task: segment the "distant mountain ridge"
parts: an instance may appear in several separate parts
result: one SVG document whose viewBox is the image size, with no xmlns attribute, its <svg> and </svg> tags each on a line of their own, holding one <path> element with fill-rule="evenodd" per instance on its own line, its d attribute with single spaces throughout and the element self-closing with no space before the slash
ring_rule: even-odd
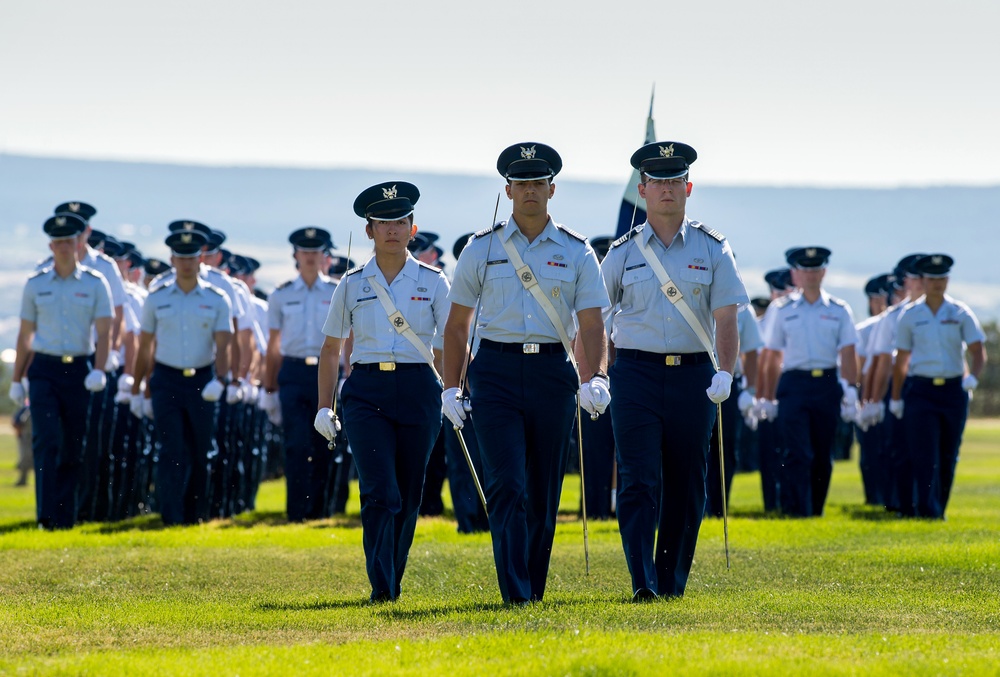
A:
<svg viewBox="0 0 1000 677">
<path fill-rule="evenodd" d="M 56 204 L 66 200 L 85 200 L 99 208 L 93 223 L 97 228 L 135 242 L 145 254 L 164 258 L 166 223 L 183 217 L 199 220 L 228 233 L 227 248 L 262 259 L 261 286 L 267 289 L 295 274 L 286 235 L 300 226 L 315 225 L 330 229 L 339 248 L 346 251 L 350 231 L 354 230 L 352 258 L 363 260 L 371 253 L 360 222 L 351 209 L 358 192 L 376 182 L 396 179 L 414 182 L 422 191 L 415 218 L 419 228 L 439 233 L 446 252 L 458 236 L 489 226 L 503 181 L 496 173 L 478 176 L 368 170 L 193 166 L 30 157 L 0 154 L 0 215 L 6 255 L 0 265 L 0 348 L 14 345 L 21 290 L 33 263 L 49 253 L 41 225 Z M 992 246 L 995 220 L 1000 213 L 1000 186 L 885 189 L 715 186 L 698 184 L 695 172 L 695 188 L 688 205 L 689 214 L 725 234 L 731 242 L 751 295 L 764 292 L 763 271 L 783 264 L 782 252 L 791 246 L 817 244 L 833 250 L 827 286 L 852 305 L 858 318 L 866 314 L 861 287 L 867 277 L 888 270 L 901 255 L 916 251 L 944 251 L 956 259 L 951 291 L 974 307 L 984 321 L 1000 316 L 1000 282 Z M 613 233 L 628 171 L 624 166 L 621 183 L 560 180 L 549 209 L 556 220 L 588 236 Z M 509 201 L 501 194 L 497 220 L 509 217 Z"/>
</svg>

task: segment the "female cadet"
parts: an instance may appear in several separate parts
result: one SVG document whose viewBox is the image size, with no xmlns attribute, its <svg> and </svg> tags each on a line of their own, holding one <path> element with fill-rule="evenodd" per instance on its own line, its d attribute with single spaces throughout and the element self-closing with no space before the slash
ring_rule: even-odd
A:
<svg viewBox="0 0 1000 677">
<path fill-rule="evenodd" d="M 977 318 L 965 304 L 945 295 L 953 259 L 945 254 L 934 254 L 918 258 L 913 267 L 923 278 L 925 294 L 901 311 L 897 327 L 896 344 L 897 354 L 893 372 L 892 397 L 889 407 L 895 417 L 901 419 L 905 431 L 904 452 L 909 458 L 914 480 L 913 516 L 943 519 L 949 497 L 968 411 L 968 391 L 975 389 L 986 362 L 985 336 Z M 963 344 L 967 346 L 969 358 L 969 374 L 964 376 Z"/>
<path fill-rule="evenodd" d="M 440 397 L 442 390 L 432 360 L 440 360 L 441 332 L 447 316 L 449 284 L 443 273 L 409 256 L 407 245 L 415 233 L 413 210 L 420 193 L 414 185 L 403 182 L 388 182 L 365 189 L 354 202 L 355 213 L 366 219 L 365 233 L 374 243 L 374 256 L 364 265 L 347 272 L 335 291 L 323 332 L 327 336 L 321 350 L 318 380 L 320 409 L 314 423 L 317 430 L 331 441 L 340 425 L 332 410 L 342 340 L 353 331 L 352 370 L 341 391 L 347 437 L 353 452 L 359 479 L 364 547 L 373 603 L 394 600 L 400 595 L 400 585 L 418 517 L 426 464 L 441 427 Z"/>
</svg>

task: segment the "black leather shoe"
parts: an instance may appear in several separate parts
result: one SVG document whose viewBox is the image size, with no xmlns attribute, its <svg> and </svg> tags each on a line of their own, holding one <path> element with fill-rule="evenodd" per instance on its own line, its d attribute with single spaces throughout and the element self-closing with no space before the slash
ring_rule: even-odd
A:
<svg viewBox="0 0 1000 677">
<path fill-rule="evenodd" d="M 648 588 L 640 588 L 634 592 L 632 600 L 633 603 L 642 603 L 654 601 L 658 599 L 657 593 Z"/>
</svg>

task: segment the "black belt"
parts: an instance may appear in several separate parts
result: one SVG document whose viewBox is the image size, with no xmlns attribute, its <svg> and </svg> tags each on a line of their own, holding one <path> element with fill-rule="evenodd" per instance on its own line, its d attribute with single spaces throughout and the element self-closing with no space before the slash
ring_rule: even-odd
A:
<svg viewBox="0 0 1000 677">
<path fill-rule="evenodd" d="M 666 366 L 689 366 L 703 364 L 711 362 L 711 358 L 708 352 L 693 353 L 671 354 L 656 353 L 634 349 L 616 348 L 616 357 L 624 357 L 641 361 L 653 363 Z"/>
<path fill-rule="evenodd" d="M 352 369 L 356 370 L 382 372 L 390 372 L 417 369 L 423 367 L 428 367 L 428 363 L 409 363 L 387 362 L 381 362 L 377 363 L 352 363 Z"/>
<path fill-rule="evenodd" d="M 522 354 L 564 354 L 565 350 L 562 343 L 515 343 L 499 342 L 486 339 L 480 339 L 480 347 L 496 352 Z"/>
<path fill-rule="evenodd" d="M 87 355 L 55 355 L 35 352 L 33 359 L 45 362 L 52 362 L 64 364 L 71 364 L 77 361 L 93 360 L 93 354 Z"/>
<path fill-rule="evenodd" d="M 213 365 L 211 364 L 198 368 L 178 368 L 167 365 L 163 363 L 155 362 L 155 369 L 159 369 L 167 372 L 172 373 L 186 377 L 194 377 L 195 375 L 202 374 L 211 369 Z"/>
<path fill-rule="evenodd" d="M 961 376 L 948 378 L 940 377 L 929 377 L 917 376 L 908 376 L 916 382 L 918 382 L 938 386 L 960 384 L 962 380 Z"/>
<path fill-rule="evenodd" d="M 785 371 L 784 374 L 801 375 L 807 375 L 814 378 L 837 376 L 837 368 L 830 368 L 828 369 L 794 369 Z"/>
<path fill-rule="evenodd" d="M 319 363 L 319 356 L 311 356 L 303 358 L 283 356 L 283 361 L 296 364 L 300 364 L 308 366 L 317 366 Z"/>
</svg>

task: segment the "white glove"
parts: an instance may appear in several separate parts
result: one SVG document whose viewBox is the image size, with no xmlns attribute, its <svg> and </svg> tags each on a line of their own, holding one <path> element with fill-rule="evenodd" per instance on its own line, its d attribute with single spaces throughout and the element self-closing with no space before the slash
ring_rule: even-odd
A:
<svg viewBox="0 0 1000 677">
<path fill-rule="evenodd" d="M 121 358 L 119 352 L 116 350 L 111 350 L 108 355 L 104 369 L 105 372 L 115 372 L 121 365 Z"/>
<path fill-rule="evenodd" d="M 144 398 L 142 401 L 142 411 L 144 416 L 152 421 L 154 418 L 153 411 L 152 402 L 151 398 Z"/>
<path fill-rule="evenodd" d="M 778 416 L 778 400 L 765 400 L 759 399 L 758 402 L 759 418 L 762 420 L 766 420 L 775 421 Z"/>
<path fill-rule="evenodd" d="M 889 405 L 889 411 L 898 419 L 902 419 L 904 412 L 904 402 L 901 400 L 895 400 L 891 399 Z"/>
<path fill-rule="evenodd" d="M 92 392 L 100 392 L 106 387 L 107 379 L 104 371 L 97 369 L 92 369 L 85 378 L 84 383 L 86 389 Z"/>
<path fill-rule="evenodd" d="M 599 415 L 604 413 L 609 405 L 611 400 L 608 380 L 601 376 L 596 376 L 589 381 L 581 385 L 579 392 L 579 398 L 580 406 L 591 415 L 591 418 L 595 420 Z"/>
<path fill-rule="evenodd" d="M 218 378 L 214 378 L 204 386 L 202 393 L 203 400 L 210 402 L 216 402 L 221 398 L 225 390 L 225 388 Z"/>
<path fill-rule="evenodd" d="M 114 400 L 115 404 L 123 404 L 130 403 L 132 397 L 131 392 L 132 387 L 134 384 L 134 377 L 128 374 L 122 374 L 117 381 L 117 391 Z"/>
<path fill-rule="evenodd" d="M 962 380 L 962 387 L 964 390 L 971 391 L 977 388 L 979 383 L 977 378 L 974 375 L 970 374 Z"/>
<path fill-rule="evenodd" d="M 132 415 L 141 420 L 143 416 L 143 405 L 144 397 L 141 393 L 133 395 L 130 395 L 129 408 Z"/>
<path fill-rule="evenodd" d="M 271 410 L 278 402 L 278 396 L 277 392 L 269 393 L 264 388 L 260 388 L 258 393 L 257 404 L 258 409 L 267 412 Z"/>
<path fill-rule="evenodd" d="M 858 402 L 857 391 L 854 386 L 847 386 L 844 391 L 841 403 L 841 418 L 846 422 L 854 422 L 858 415 Z"/>
<path fill-rule="evenodd" d="M 336 435 L 341 430 L 341 425 L 339 421 L 334 415 L 330 408 L 323 408 L 318 411 L 314 421 L 314 429 L 329 441 L 333 441 Z"/>
<path fill-rule="evenodd" d="M 226 388 L 226 400 L 227 404 L 231 405 L 239 403 L 242 399 L 242 390 L 241 385 L 230 384 Z"/>
<path fill-rule="evenodd" d="M 756 398 L 752 398 L 751 406 L 744 412 L 743 416 L 745 424 L 751 431 L 756 431 L 759 424 L 759 412 L 758 401 Z"/>
<path fill-rule="evenodd" d="M 442 413 L 453 425 L 456 429 L 463 429 L 466 417 L 466 412 L 471 411 L 471 404 L 462 397 L 460 388 L 455 387 L 444 390 L 441 395 L 442 405 Z"/>
<path fill-rule="evenodd" d="M 257 400 L 259 387 L 249 380 L 244 380 L 241 387 L 242 393 L 242 401 L 246 403 L 255 403 Z"/>
<path fill-rule="evenodd" d="M 881 423 L 884 421 L 886 412 L 886 406 L 883 400 L 876 403 L 872 403 L 874 404 L 874 423 Z"/>
<path fill-rule="evenodd" d="M 748 412 L 755 404 L 755 398 L 753 393 L 748 390 L 743 390 L 738 398 L 737 403 L 738 408 L 742 415 L 746 416 Z"/>
<path fill-rule="evenodd" d="M 18 381 L 13 381 L 10 386 L 9 393 L 8 392 L 10 398 L 17 407 L 21 407 L 24 403 L 26 395 L 26 390 L 22 383 Z"/>
<path fill-rule="evenodd" d="M 718 404 L 726 400 L 730 395 L 733 378 L 731 373 L 724 371 L 719 371 L 713 376 L 711 384 L 706 393 L 712 402 Z"/>
<path fill-rule="evenodd" d="M 273 426 L 280 427 L 283 421 L 282 416 L 280 405 L 279 405 L 274 408 L 266 411 L 267 418 L 271 422 Z"/>
</svg>

